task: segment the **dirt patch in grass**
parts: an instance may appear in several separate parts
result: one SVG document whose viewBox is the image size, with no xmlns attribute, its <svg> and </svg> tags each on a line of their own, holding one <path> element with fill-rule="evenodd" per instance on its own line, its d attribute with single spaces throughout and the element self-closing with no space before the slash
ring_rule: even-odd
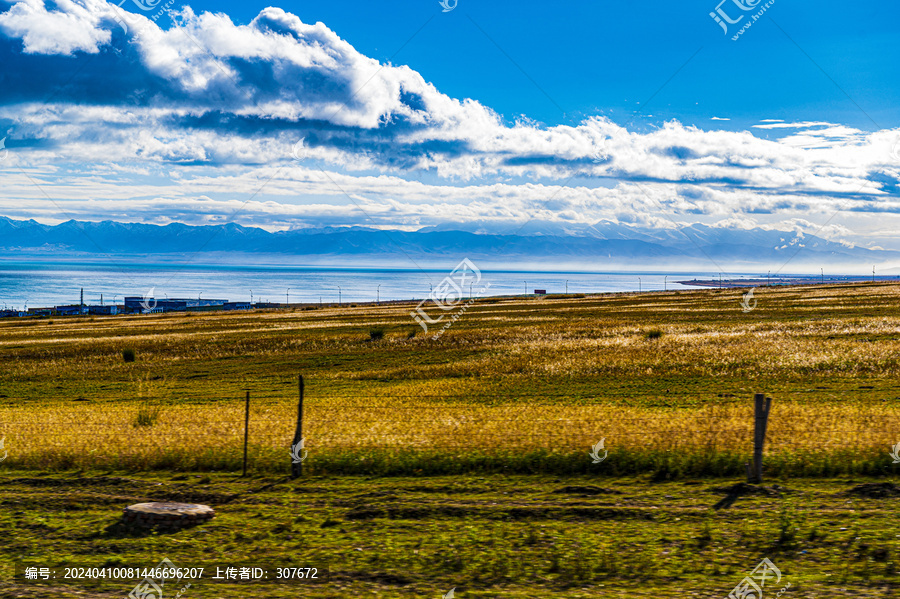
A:
<svg viewBox="0 0 900 599">
<path fill-rule="evenodd" d="M 900 496 L 900 489 L 894 483 L 888 482 L 880 483 L 865 483 L 856 486 L 846 492 L 847 495 L 853 495 L 868 498 L 884 498 Z"/>
</svg>

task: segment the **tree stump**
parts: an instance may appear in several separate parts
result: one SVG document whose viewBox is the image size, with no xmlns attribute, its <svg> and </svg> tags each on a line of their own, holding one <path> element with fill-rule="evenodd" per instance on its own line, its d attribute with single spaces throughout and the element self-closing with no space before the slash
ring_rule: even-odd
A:
<svg viewBox="0 0 900 599">
<path fill-rule="evenodd" d="M 215 516 L 214 510 L 207 505 L 170 502 L 151 502 L 131 505 L 123 509 L 123 520 L 126 526 L 140 528 L 158 528 L 168 530 L 177 530 L 206 522 Z"/>
</svg>

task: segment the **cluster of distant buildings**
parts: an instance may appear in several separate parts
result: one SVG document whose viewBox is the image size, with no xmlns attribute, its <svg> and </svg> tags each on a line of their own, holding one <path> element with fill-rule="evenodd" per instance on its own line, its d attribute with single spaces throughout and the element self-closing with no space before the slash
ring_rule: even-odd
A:
<svg viewBox="0 0 900 599">
<path fill-rule="evenodd" d="M 0 309 L 0 318 L 11 317 L 42 316 L 110 315 L 125 314 L 221 310 L 243 310 L 273 308 L 278 308 L 281 304 L 264 302 L 231 302 L 225 299 L 177 298 L 168 298 L 162 299 L 142 297 L 124 297 L 124 304 L 104 304 L 101 296 L 100 305 L 85 305 L 82 291 L 80 303 L 50 307 L 28 308 L 26 310 Z"/>
</svg>

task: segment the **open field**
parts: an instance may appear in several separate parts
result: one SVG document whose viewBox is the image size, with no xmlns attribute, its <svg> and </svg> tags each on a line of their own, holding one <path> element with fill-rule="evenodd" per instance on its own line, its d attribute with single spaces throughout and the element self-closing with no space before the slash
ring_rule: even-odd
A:
<svg viewBox="0 0 900 599">
<path fill-rule="evenodd" d="M 900 286 L 870 285 L 757 289 L 758 308 L 743 313 L 740 290 L 478 301 L 436 342 L 408 317 L 412 306 L 366 306 L 275 312 L 9 321 L 0 323 L 0 414 L 7 458 L 0 463 L 0 530 L 4 563 L 19 557 L 49 565 L 155 565 L 165 556 L 181 567 L 223 565 L 313 566 L 328 570 L 327 580 L 299 589 L 262 583 L 249 587 L 201 581 L 183 597 L 439 597 L 456 586 L 458 597 L 724 597 L 766 556 L 782 570 L 785 597 L 896 597 L 898 546 L 896 467 L 888 452 L 900 439 Z M 207 503 L 220 513 L 211 523 L 171 534 L 128 532 L 118 525 L 121 507 L 150 499 Z M 55 582 L 36 587 L 3 576 L 0 597 L 124 597 L 137 582 Z M 758 390 L 776 398 L 768 431 L 765 487 L 733 487 L 741 478 L 752 447 L 752 393 Z M 304 434 L 309 455 L 302 480 L 287 481 L 296 410 L 297 374 L 306 379 Z M 245 390 L 251 391 L 250 477 L 240 478 Z M 604 437 L 609 458 L 594 465 L 587 450 Z M 125 349 L 134 349 L 135 362 L 123 361 Z"/>
<path fill-rule="evenodd" d="M 3 557 L 30 556 L 30 563 L 57 566 L 62 576 L 64 564 L 99 567 L 131 564 L 150 568 L 166 557 L 179 567 L 263 565 L 270 570 L 283 566 L 316 567 L 325 579 L 320 582 L 230 584 L 204 580 L 193 584 L 184 597 L 440 597 L 455 586 L 458 597 L 724 597 L 766 556 L 783 572 L 780 584 L 767 587 L 766 597 L 789 584 L 788 597 L 896 597 L 900 529 L 896 517 L 897 497 L 875 497 L 878 483 L 868 483 L 862 495 L 848 492 L 867 483 L 862 479 L 783 480 L 777 490 L 749 488 L 751 494 L 727 493 L 733 481 L 705 480 L 653 483 L 644 478 L 521 476 L 388 477 L 311 477 L 291 483 L 270 477 L 245 479 L 215 474 L 203 479 L 192 475 L 51 475 L 22 472 L 1 476 Z M 220 515 L 208 524 L 172 534 L 128 533 L 117 523 L 120 506 L 159 497 L 214 504 Z M 12 583 L 6 575 L 0 587 L 0 597 L 124 597 L 138 581 Z"/>
<path fill-rule="evenodd" d="M 297 374 L 304 374 L 307 384 L 304 427 L 311 471 L 321 473 L 437 473 L 495 466 L 517 471 L 594 472 L 580 457 L 602 437 L 613 456 L 605 467 L 636 475 L 655 468 L 668 474 L 738 474 L 749 451 L 753 392 L 762 391 L 776 398 L 768 436 L 771 472 L 791 475 L 894 472 L 887 450 L 900 436 L 900 285 L 868 285 L 758 289 L 756 310 L 742 312 L 739 290 L 613 295 L 583 298 L 487 300 L 476 304 L 439 340 L 432 340 L 409 318 L 410 305 L 367 306 L 298 311 L 12 321 L 0 323 L 0 416 L 8 450 L 7 468 L 237 469 L 241 456 L 244 392 L 251 391 L 251 461 L 254 471 L 284 472 L 295 423 Z M 135 362 L 122 361 L 125 348 L 136 351 Z M 382 340 L 369 338 L 376 328 L 385 331 Z M 143 413 L 147 426 L 134 426 Z"/>
</svg>

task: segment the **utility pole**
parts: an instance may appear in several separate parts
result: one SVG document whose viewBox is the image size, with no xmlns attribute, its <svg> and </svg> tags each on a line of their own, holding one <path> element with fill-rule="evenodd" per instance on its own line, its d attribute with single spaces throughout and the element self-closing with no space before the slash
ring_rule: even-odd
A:
<svg viewBox="0 0 900 599">
<path fill-rule="evenodd" d="M 639 283 L 639 293 L 643 292 L 642 291 L 642 288 L 641 279 L 642 278 L 638 277 Z"/>
<path fill-rule="evenodd" d="M 664 291 L 667 291 L 667 276 L 665 276 L 664 279 Z"/>
<path fill-rule="evenodd" d="M 566 280 L 565 283 L 565 293 L 568 294 L 568 280 Z"/>
<path fill-rule="evenodd" d="M 769 282 L 770 276 L 771 271 L 769 270 L 767 273 L 767 287 L 770 286 L 770 280 Z"/>
<path fill-rule="evenodd" d="M 524 281 L 524 293 L 526 297 L 528 295 L 527 288 L 527 281 L 528 280 Z"/>
<path fill-rule="evenodd" d="M 339 306 L 343 305 L 342 304 L 341 289 L 341 288 L 342 287 L 338 286 L 339 294 Z"/>
<path fill-rule="evenodd" d="M 824 284 L 824 268 L 821 269 L 822 274 L 821 281 L 822 279 L 822 284 Z"/>
<path fill-rule="evenodd" d="M 290 304 L 289 300 L 289 296 L 290 288 L 287 288 L 286 295 L 286 304 L 288 305 Z"/>
<path fill-rule="evenodd" d="M 380 304 L 380 284 L 378 284 L 377 289 L 377 298 L 376 303 L 379 304 Z"/>
</svg>

